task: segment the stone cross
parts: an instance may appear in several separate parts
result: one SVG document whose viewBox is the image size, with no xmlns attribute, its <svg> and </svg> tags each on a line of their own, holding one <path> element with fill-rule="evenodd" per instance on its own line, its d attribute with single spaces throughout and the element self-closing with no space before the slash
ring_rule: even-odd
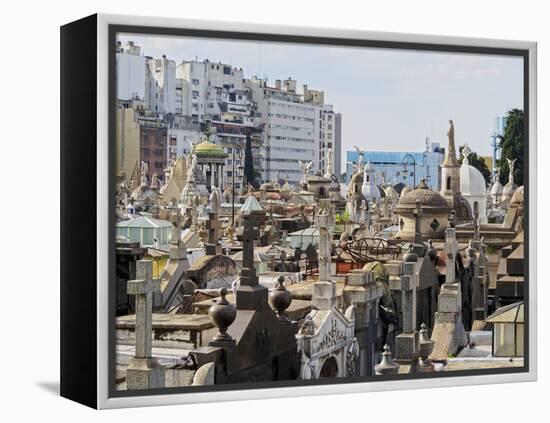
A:
<svg viewBox="0 0 550 423">
<path fill-rule="evenodd" d="M 259 238 L 260 234 L 260 225 L 254 215 L 250 214 L 246 215 L 243 215 L 243 234 L 242 247 L 243 245 L 242 266 L 245 269 L 254 269 L 254 246 L 255 240 Z M 251 280 L 245 279 L 244 281 L 241 276 L 241 285 L 255 285 L 258 283 L 257 279 L 251 278 Z"/>
<path fill-rule="evenodd" d="M 416 272 L 416 262 L 404 262 L 402 269 L 402 273 L 400 277 L 401 281 L 403 318 L 403 333 L 412 333 L 416 330 L 417 300 L 418 275 Z"/>
<path fill-rule="evenodd" d="M 463 163 L 464 165 L 468 165 L 469 164 L 469 160 L 468 158 L 472 151 L 471 150 L 468 145 L 469 144 L 464 144 L 463 148 L 462 149 Z"/>
<path fill-rule="evenodd" d="M 173 226 L 172 231 L 172 236 L 171 243 L 176 245 L 180 245 L 179 244 L 181 240 L 181 231 L 180 227 L 181 221 L 181 215 L 179 207 L 175 206 L 171 206 L 174 210 L 171 217 L 171 222 Z"/>
<path fill-rule="evenodd" d="M 136 340 L 135 357 L 148 359 L 152 356 L 152 318 L 153 296 L 154 292 L 160 292 L 160 280 L 152 278 L 152 260 L 138 260 L 136 264 L 136 279 L 128 281 L 127 286 L 128 294 L 135 295 L 136 322 L 135 327 Z"/>
<path fill-rule="evenodd" d="M 319 252 L 318 256 L 319 262 L 319 281 L 330 281 L 330 268 L 332 247 L 331 240 L 332 236 L 331 229 L 331 219 L 332 217 L 330 211 L 325 203 L 322 203 L 316 219 L 316 225 L 319 231 Z"/>
<path fill-rule="evenodd" d="M 318 254 L 319 266 L 319 280 L 313 284 L 312 298 L 311 307 L 318 310 L 330 310 L 335 306 L 336 300 L 336 286 L 330 277 L 330 270 L 332 247 L 332 230 L 334 223 L 334 216 L 332 212 L 332 208 L 328 200 L 322 200 L 320 204 L 320 208 L 315 220 L 315 224 L 319 232 L 319 250 Z"/>
<path fill-rule="evenodd" d="M 480 225 L 479 214 L 479 210 L 476 208 L 474 211 L 474 219 L 473 217 L 474 231 L 473 242 L 472 244 L 474 248 L 479 250 L 480 248 Z"/>
<path fill-rule="evenodd" d="M 417 339 L 416 335 L 417 323 L 416 319 L 417 311 L 417 289 L 419 285 L 418 274 L 416 270 L 418 257 L 410 248 L 409 253 L 404 256 L 405 261 L 401 264 L 400 287 L 402 298 L 402 333 L 396 337 L 396 359 L 410 361 L 414 360 L 417 354 Z"/>
<path fill-rule="evenodd" d="M 414 243 L 421 243 L 422 241 L 421 225 L 421 221 L 423 214 L 420 201 L 419 199 L 416 199 L 415 205 L 415 209 L 413 213 L 415 218 L 415 226 Z"/>
<path fill-rule="evenodd" d="M 445 244 L 446 258 L 446 277 L 445 284 L 452 284 L 456 282 L 455 265 L 458 248 L 458 245 L 456 239 L 456 228 L 447 228 L 445 232 Z"/>
<path fill-rule="evenodd" d="M 367 211 L 366 201 L 364 200 L 362 200 L 360 208 L 360 224 L 365 224 L 366 222 L 366 209 Z"/>
<path fill-rule="evenodd" d="M 213 212 L 209 213 L 209 218 L 207 221 L 206 225 L 208 232 L 208 242 L 211 244 L 217 244 L 217 243 L 219 239 L 219 232 L 220 226 L 219 222 L 217 218 L 217 213 L 211 213 Z"/>
<path fill-rule="evenodd" d="M 209 217 L 206 223 L 206 229 L 208 233 L 208 240 L 205 251 L 206 255 L 216 255 L 221 253 L 220 247 L 218 243 L 220 236 L 220 224 L 218 218 L 218 214 L 213 212 L 209 212 Z"/>
</svg>

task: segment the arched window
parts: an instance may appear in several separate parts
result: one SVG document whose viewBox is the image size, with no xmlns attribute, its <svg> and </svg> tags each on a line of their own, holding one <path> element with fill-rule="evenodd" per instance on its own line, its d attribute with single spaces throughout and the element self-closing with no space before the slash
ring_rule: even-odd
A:
<svg viewBox="0 0 550 423">
<path fill-rule="evenodd" d="M 473 206 L 474 212 L 474 214 L 478 214 L 479 212 L 479 205 L 477 201 L 474 202 L 474 208 Z"/>
<path fill-rule="evenodd" d="M 325 361 L 322 366 L 319 377 L 322 378 L 332 378 L 337 376 L 338 374 L 338 365 L 335 358 L 334 357 L 330 357 L 325 360 Z"/>
<path fill-rule="evenodd" d="M 446 182 L 446 189 L 449 190 L 451 189 L 451 176 L 448 176 Z"/>
</svg>

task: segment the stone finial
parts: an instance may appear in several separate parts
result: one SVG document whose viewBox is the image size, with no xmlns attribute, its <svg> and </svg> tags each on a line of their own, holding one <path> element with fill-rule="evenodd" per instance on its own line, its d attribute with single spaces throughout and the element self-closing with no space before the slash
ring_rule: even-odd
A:
<svg viewBox="0 0 550 423">
<path fill-rule="evenodd" d="M 227 290 L 225 287 L 219 290 L 221 298 L 217 303 L 211 306 L 208 313 L 210 318 L 219 330 L 218 334 L 210 341 L 209 345 L 224 347 L 231 346 L 235 342 L 227 332 L 228 327 L 233 323 L 236 317 L 237 313 L 236 307 L 232 304 L 230 304 L 226 298 Z"/>
<path fill-rule="evenodd" d="M 393 361 L 392 356 L 389 345 L 387 343 L 383 348 L 382 357 L 381 362 L 375 366 L 375 374 L 378 375 L 397 374 L 399 369 L 399 364 Z"/>
<path fill-rule="evenodd" d="M 413 243 L 409 244 L 409 249 L 407 253 L 403 256 L 403 261 L 407 263 L 416 262 L 418 261 L 418 256 L 413 250 Z"/>
<path fill-rule="evenodd" d="M 433 371 L 433 366 L 429 358 L 434 348 L 434 342 L 429 338 L 428 334 L 427 325 L 424 323 L 421 324 L 421 329 L 419 332 L 419 367 L 423 369 L 420 371 Z"/>
<path fill-rule="evenodd" d="M 276 312 L 279 320 L 285 322 L 290 321 L 284 311 L 291 305 L 292 299 L 292 294 L 285 289 L 284 282 L 285 278 L 282 275 L 277 278 L 277 287 L 272 290 L 269 296 L 269 301 L 270 305 Z"/>
</svg>

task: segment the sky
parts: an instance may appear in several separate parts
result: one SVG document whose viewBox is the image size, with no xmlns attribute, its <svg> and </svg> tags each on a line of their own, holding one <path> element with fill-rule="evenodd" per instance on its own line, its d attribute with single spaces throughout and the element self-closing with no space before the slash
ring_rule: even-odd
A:
<svg viewBox="0 0 550 423">
<path fill-rule="evenodd" d="M 208 60 L 243 68 L 245 79 L 255 75 L 268 79 L 268 85 L 273 86 L 275 79 L 283 80 L 291 77 L 296 80 L 299 93 L 303 84 L 307 84 L 309 89 L 325 90 L 325 103 L 333 105 L 335 112 L 342 113 L 342 159 L 345 163 L 345 152 L 357 145 L 366 150 L 383 151 L 424 151 L 426 138 L 446 146 L 449 119 L 454 120 L 456 144 L 461 145 L 467 143 L 473 151 L 481 155 L 491 155 L 490 141 L 495 117 L 504 115 L 512 108 L 523 108 L 523 60 L 519 57 L 441 52 L 409 51 L 374 48 L 357 48 L 287 43 L 257 42 L 203 38 L 119 34 L 118 39 L 124 43 L 130 39 L 141 47 L 144 55 L 160 58 L 164 54 L 178 64 L 188 60 Z"/>
</svg>

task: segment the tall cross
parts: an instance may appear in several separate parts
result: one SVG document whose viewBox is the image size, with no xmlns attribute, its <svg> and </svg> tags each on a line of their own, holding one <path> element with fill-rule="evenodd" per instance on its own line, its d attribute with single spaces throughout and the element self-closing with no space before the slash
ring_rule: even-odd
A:
<svg viewBox="0 0 550 423">
<path fill-rule="evenodd" d="M 458 245 L 456 239 L 456 228 L 447 228 L 445 232 L 445 238 L 446 264 L 446 277 L 445 284 L 452 284 L 456 282 L 455 263 L 458 249 Z"/>
<path fill-rule="evenodd" d="M 415 209 L 413 213 L 415 217 L 415 226 L 414 243 L 421 243 L 422 241 L 421 224 L 421 219 L 423 215 L 423 210 L 422 212 L 421 204 L 419 199 L 416 199 L 415 205 Z"/>
<path fill-rule="evenodd" d="M 365 224 L 366 222 L 366 209 L 367 211 L 366 201 L 364 200 L 362 200 L 360 208 L 360 224 Z"/>
<path fill-rule="evenodd" d="M 480 249 L 480 229 L 479 210 L 476 208 L 474 208 L 474 220 L 473 218 L 474 228 L 473 245 L 475 249 Z"/>
<path fill-rule="evenodd" d="M 209 218 L 207 221 L 206 225 L 208 232 L 208 242 L 211 244 L 217 244 L 217 243 L 219 239 L 219 227 L 220 227 L 218 218 L 217 217 L 217 213 L 211 213 L 213 212 L 209 213 Z"/>
<path fill-rule="evenodd" d="M 173 226 L 172 231 L 172 238 L 171 243 L 177 245 L 181 242 L 181 231 L 180 227 L 181 219 L 181 215 L 179 207 L 175 206 L 174 205 L 174 210 L 171 217 L 171 222 Z"/>
<path fill-rule="evenodd" d="M 472 151 L 471 150 L 468 145 L 469 144 L 464 144 L 463 149 L 462 147 L 463 164 L 467 165 L 469 164 L 469 160 L 468 158 Z"/>
<path fill-rule="evenodd" d="M 138 260 L 136 266 L 136 279 L 128 281 L 127 286 L 128 294 L 135 295 L 135 308 L 136 312 L 135 335 L 136 339 L 135 358 L 150 358 L 152 355 L 152 318 L 153 296 L 154 292 L 160 292 L 160 280 L 152 278 L 152 260 Z"/>
<path fill-rule="evenodd" d="M 254 246 L 255 240 L 259 238 L 260 234 L 260 222 L 254 214 L 251 213 L 247 214 L 243 214 L 243 236 L 242 241 L 243 249 L 242 251 L 243 255 L 242 262 L 243 270 L 247 270 L 247 275 L 254 270 Z M 257 279 L 252 274 L 250 279 L 241 277 L 241 285 L 257 285 L 258 283 Z"/>
<path fill-rule="evenodd" d="M 330 268 L 332 247 L 331 242 L 331 216 L 330 211 L 326 208 L 321 208 L 316 219 L 317 220 L 316 224 L 319 231 L 319 281 L 330 281 Z"/>
<path fill-rule="evenodd" d="M 417 302 L 417 290 L 419 282 L 418 275 L 416 271 L 417 262 L 404 262 L 402 265 L 402 271 L 400 277 L 402 296 L 402 317 L 403 321 L 402 323 L 403 333 L 412 333 L 416 330 Z"/>
</svg>

